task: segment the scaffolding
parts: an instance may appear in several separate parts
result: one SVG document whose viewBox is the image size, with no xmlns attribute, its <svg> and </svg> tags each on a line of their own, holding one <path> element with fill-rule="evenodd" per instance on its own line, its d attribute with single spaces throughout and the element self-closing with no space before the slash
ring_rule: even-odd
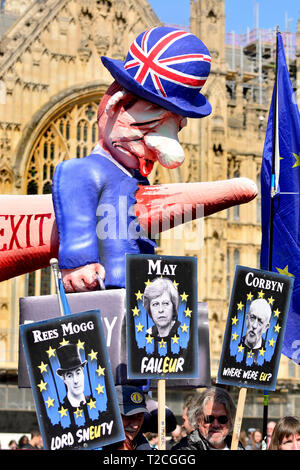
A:
<svg viewBox="0 0 300 470">
<path fill-rule="evenodd" d="M 253 101 L 261 105 L 265 103 L 266 85 L 268 81 L 270 69 L 274 69 L 276 56 L 276 28 L 267 30 L 259 28 L 255 28 L 251 30 L 249 28 L 245 34 L 237 34 L 233 31 L 226 34 L 225 40 L 226 45 L 227 86 L 234 98 L 234 91 L 236 78 L 239 73 L 244 83 L 244 94 L 250 92 Z M 285 49 L 286 59 L 292 81 L 294 88 L 296 84 L 296 34 L 289 31 L 281 32 Z"/>
</svg>

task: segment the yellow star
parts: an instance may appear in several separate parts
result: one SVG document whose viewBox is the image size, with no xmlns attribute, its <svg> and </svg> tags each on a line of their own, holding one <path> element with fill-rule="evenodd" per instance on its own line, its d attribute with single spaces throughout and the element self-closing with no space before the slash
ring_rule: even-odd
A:
<svg viewBox="0 0 300 470">
<path fill-rule="evenodd" d="M 151 343 L 152 344 L 153 337 L 149 334 L 146 336 L 147 344 Z"/>
<path fill-rule="evenodd" d="M 68 410 L 64 408 L 63 409 L 63 405 L 61 408 L 62 409 L 57 411 L 60 413 L 61 418 L 63 418 L 65 415 L 67 418 L 67 412 Z"/>
<path fill-rule="evenodd" d="M 258 293 L 258 298 L 263 298 L 264 297 L 264 293 L 265 292 L 261 291 L 259 292 Z"/>
<path fill-rule="evenodd" d="M 275 343 L 275 340 L 272 338 L 273 339 L 269 340 L 269 346 L 273 347 Z"/>
<path fill-rule="evenodd" d="M 135 293 L 137 300 L 141 300 L 143 297 L 143 295 L 140 291 L 140 290 L 136 293 Z"/>
<path fill-rule="evenodd" d="M 270 305 L 274 305 L 273 304 L 275 300 L 272 296 L 269 298 L 268 297 L 268 302 Z"/>
<path fill-rule="evenodd" d="M 247 355 L 249 356 L 247 357 L 251 359 L 252 358 L 253 358 L 254 353 L 251 349 L 251 351 L 249 351 Z"/>
<path fill-rule="evenodd" d="M 178 287 L 179 283 L 174 280 L 173 283 L 176 289 Z"/>
<path fill-rule="evenodd" d="M 152 282 L 148 279 L 145 283 L 146 286 L 149 286 L 151 283 Z"/>
<path fill-rule="evenodd" d="M 54 407 L 54 397 L 52 400 L 49 396 L 48 399 L 46 402 L 46 403 L 48 407 L 48 408 L 53 407 Z"/>
<path fill-rule="evenodd" d="M 238 310 L 243 310 L 241 309 L 245 306 L 241 303 L 243 302 L 239 302 L 237 305 Z"/>
<path fill-rule="evenodd" d="M 293 156 L 294 156 L 296 160 L 293 166 L 291 167 L 294 168 L 300 166 L 300 151 L 298 155 L 294 153 L 293 152 Z"/>
<path fill-rule="evenodd" d="M 290 273 L 289 273 L 288 269 L 288 265 L 286 265 L 284 269 L 283 269 L 276 267 L 277 271 L 281 274 L 286 275 L 292 277 L 294 277 L 294 275 Z"/>
<path fill-rule="evenodd" d="M 281 313 L 278 308 L 274 311 L 274 316 L 277 317 L 279 317 L 280 312 Z"/>
<path fill-rule="evenodd" d="M 238 319 L 236 316 L 232 318 L 232 325 L 236 325 L 238 321 Z"/>
<path fill-rule="evenodd" d="M 139 314 L 140 310 L 135 306 L 135 307 L 133 310 L 132 308 L 133 316 L 139 316 Z"/>
<path fill-rule="evenodd" d="M 90 353 L 87 355 L 90 356 L 91 361 L 95 359 L 96 361 L 98 352 L 96 352 L 92 349 Z"/>
<path fill-rule="evenodd" d="M 182 332 L 187 332 L 188 330 L 188 328 L 189 326 L 185 324 L 181 325 L 180 327 L 182 330 Z"/>
<path fill-rule="evenodd" d="M 191 317 L 192 309 L 191 311 L 188 307 L 184 312 L 186 317 Z"/>
<path fill-rule="evenodd" d="M 165 348 L 166 347 L 166 343 L 162 338 L 161 341 L 159 343 L 160 348 Z"/>
<path fill-rule="evenodd" d="M 241 343 L 238 347 L 238 351 L 239 353 L 243 352 L 244 348 L 244 347 Z"/>
<path fill-rule="evenodd" d="M 55 349 L 54 349 L 50 346 L 47 352 L 49 358 L 53 356 L 54 358 L 55 356 Z"/>
<path fill-rule="evenodd" d="M 48 365 L 43 363 L 42 361 L 39 367 L 38 365 L 38 369 L 39 368 L 41 373 L 46 372 L 47 372 L 47 367 Z"/>
<path fill-rule="evenodd" d="M 280 333 L 279 332 L 281 328 L 279 325 L 280 324 L 276 324 L 275 328 L 274 326 L 274 330 L 276 333 Z"/>
<path fill-rule="evenodd" d="M 239 336 L 236 332 L 232 334 L 232 340 L 235 341 L 236 341 Z"/>
<path fill-rule="evenodd" d="M 77 408 L 75 412 L 74 413 L 77 419 L 80 417 L 82 417 L 83 410 L 78 408 Z"/>
<path fill-rule="evenodd" d="M 85 343 L 80 340 L 78 340 L 77 344 L 78 350 L 82 350 L 80 349 L 84 350 L 84 345 Z"/>
<path fill-rule="evenodd" d="M 101 386 L 100 384 L 94 389 L 96 390 L 98 394 L 103 393 L 104 395 L 104 385 Z"/>
<path fill-rule="evenodd" d="M 42 381 L 42 379 L 40 383 L 41 384 L 36 385 L 40 388 L 40 392 L 43 392 L 41 391 L 46 390 L 47 386 L 47 383 Z"/>
<path fill-rule="evenodd" d="M 263 349 L 263 346 L 259 351 L 259 355 L 262 356 L 264 356 L 264 354 L 266 351 L 267 350 Z"/>
<path fill-rule="evenodd" d="M 172 339 L 173 343 L 174 345 L 175 343 L 178 344 L 179 336 L 174 335 L 171 339 Z"/>
<path fill-rule="evenodd" d="M 251 292 L 247 294 L 247 300 L 250 300 L 251 301 L 253 297 L 253 295 Z"/>
<path fill-rule="evenodd" d="M 104 374 L 105 368 L 100 367 L 100 364 L 97 370 L 96 368 L 96 371 L 99 377 L 102 376 L 106 375 Z"/>
<path fill-rule="evenodd" d="M 66 346 L 65 345 L 69 344 L 69 341 L 65 340 L 65 339 L 64 337 L 62 342 L 60 342 L 61 347 L 62 346 Z"/>
<path fill-rule="evenodd" d="M 93 402 L 92 397 L 89 402 L 87 404 L 91 410 L 93 408 L 97 409 L 96 408 L 95 403 L 96 405 L 96 400 L 94 400 Z"/>
<path fill-rule="evenodd" d="M 137 332 L 139 332 L 143 331 L 144 325 L 143 326 L 140 322 L 139 323 L 137 326 L 136 324 Z"/>
<path fill-rule="evenodd" d="M 182 294 L 180 294 L 182 301 L 186 301 L 188 297 L 188 293 L 187 295 L 185 292 Z"/>
</svg>

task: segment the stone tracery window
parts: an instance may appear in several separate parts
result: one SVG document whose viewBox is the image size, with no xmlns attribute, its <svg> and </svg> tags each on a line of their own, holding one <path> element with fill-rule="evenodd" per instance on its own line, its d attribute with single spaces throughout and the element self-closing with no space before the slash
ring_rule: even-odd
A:
<svg viewBox="0 0 300 470">
<path fill-rule="evenodd" d="M 54 118 L 44 130 L 36 141 L 29 158 L 25 174 L 25 192 L 28 194 L 48 194 L 52 192 L 52 181 L 56 165 L 62 161 L 74 158 L 83 158 L 89 154 L 96 144 L 98 140 L 97 117 L 97 111 L 99 100 L 82 103 L 78 103 Z M 50 268 L 46 268 L 27 275 L 27 289 L 26 295 L 43 295 L 48 294 L 54 291 L 52 276 Z"/>
</svg>

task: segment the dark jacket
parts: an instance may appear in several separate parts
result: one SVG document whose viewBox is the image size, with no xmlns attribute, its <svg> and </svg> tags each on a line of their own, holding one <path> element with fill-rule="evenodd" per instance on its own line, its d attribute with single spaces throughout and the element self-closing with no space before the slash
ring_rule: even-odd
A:
<svg viewBox="0 0 300 470">
<path fill-rule="evenodd" d="M 208 442 L 202 435 L 198 429 L 195 430 L 185 437 L 181 439 L 179 443 L 172 447 L 172 451 L 193 450 L 197 451 L 200 450 L 212 450 Z M 225 438 L 225 442 L 230 450 L 232 437 L 229 435 Z M 238 450 L 244 450 L 244 449 L 240 442 L 238 445 Z"/>
<path fill-rule="evenodd" d="M 149 443 L 141 431 L 140 431 L 135 438 L 133 442 L 134 446 L 134 450 L 145 450 L 149 451 L 154 450 L 150 445 Z M 122 442 L 118 442 L 113 444 L 103 447 L 103 449 L 107 452 L 112 452 L 117 451 L 120 446 Z"/>
</svg>

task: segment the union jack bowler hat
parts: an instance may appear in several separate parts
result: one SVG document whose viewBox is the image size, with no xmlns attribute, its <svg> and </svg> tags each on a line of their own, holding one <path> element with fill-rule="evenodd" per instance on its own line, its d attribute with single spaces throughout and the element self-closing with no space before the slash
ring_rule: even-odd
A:
<svg viewBox="0 0 300 470">
<path fill-rule="evenodd" d="M 207 99 L 200 92 L 205 83 L 210 71 L 211 59 L 208 49 L 199 38 L 185 31 L 169 27 L 156 27 L 148 30 L 139 35 L 131 45 L 125 62 L 105 57 L 101 57 L 102 62 L 117 82 L 129 91 L 143 99 L 151 102 L 180 115 L 193 118 L 200 118 L 211 114 L 211 106 Z"/>
</svg>

